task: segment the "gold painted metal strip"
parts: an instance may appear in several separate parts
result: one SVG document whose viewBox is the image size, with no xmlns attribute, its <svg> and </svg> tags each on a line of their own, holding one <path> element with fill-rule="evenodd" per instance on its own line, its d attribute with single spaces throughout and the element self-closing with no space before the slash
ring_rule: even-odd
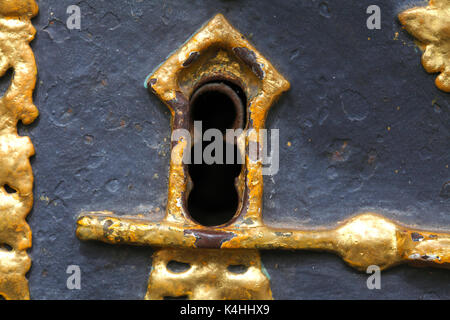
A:
<svg viewBox="0 0 450 320">
<path fill-rule="evenodd" d="M 38 115 L 38 111 L 32 100 L 32 95 L 35 85 L 37 70 L 33 53 L 28 43 L 34 39 L 36 31 L 29 20 L 38 13 L 38 7 L 34 0 L 1 0 L 0 5 L 0 76 L 4 76 L 11 68 L 14 73 L 10 87 L 0 99 L 0 296 L 6 299 L 29 299 L 28 281 L 25 276 L 31 265 L 31 261 L 26 251 L 32 245 L 31 230 L 25 219 L 33 204 L 33 175 L 29 159 L 34 153 L 34 148 L 29 138 L 19 136 L 17 132 L 17 124 L 19 120 L 26 124 L 30 124 Z"/>
<path fill-rule="evenodd" d="M 225 234 L 229 236 L 217 247 L 223 249 L 264 249 L 313 250 L 329 251 L 339 255 L 351 266 L 364 272 L 369 265 L 378 265 L 382 270 L 402 263 L 419 264 L 428 264 L 433 266 L 450 267 L 450 234 L 418 230 L 405 227 L 381 216 L 373 213 L 365 213 L 351 218 L 334 228 L 311 230 L 285 229 L 272 228 L 265 226 L 258 227 L 222 228 L 216 228 L 217 234 Z M 197 248 L 201 237 L 205 235 L 198 228 L 186 227 L 166 222 L 150 222 L 143 219 L 122 218 L 106 213 L 81 217 L 78 222 L 77 235 L 81 240 L 96 240 L 114 244 L 125 244 L 154 246 L 158 247 L 167 246 L 182 248 Z"/>
</svg>

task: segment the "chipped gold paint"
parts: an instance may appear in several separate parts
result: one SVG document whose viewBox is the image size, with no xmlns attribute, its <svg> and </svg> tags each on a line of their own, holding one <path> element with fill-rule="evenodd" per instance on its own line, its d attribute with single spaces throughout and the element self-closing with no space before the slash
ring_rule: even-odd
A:
<svg viewBox="0 0 450 320">
<path fill-rule="evenodd" d="M 422 63 L 427 72 L 432 73 L 441 73 L 436 79 L 436 86 L 440 89 L 446 92 L 450 92 L 450 0 L 431 0 L 428 6 L 424 7 L 418 7 L 407 10 L 399 14 L 399 20 L 408 32 L 418 39 L 420 48 L 424 51 L 422 58 Z"/>
<path fill-rule="evenodd" d="M 31 265 L 31 260 L 25 251 L 31 247 L 31 231 L 25 219 L 33 204 L 33 177 L 29 157 L 34 154 L 34 148 L 29 138 L 18 136 L 16 124 L 21 121 L 25 124 L 31 123 L 38 115 L 38 111 L 31 99 L 35 84 L 37 71 L 34 56 L 29 44 L 35 35 L 35 30 L 31 23 L 30 19 L 38 13 L 38 7 L 34 0 L 1 0 L 0 5 L 0 76 L 4 75 L 11 67 L 15 71 L 11 85 L 0 100 L 0 295 L 7 299 L 29 299 L 28 281 L 25 276 Z M 8 193 L 5 188 L 5 184 L 14 189 L 16 193 Z M 13 249 L 8 251 L 8 246 Z"/>
<path fill-rule="evenodd" d="M 369 265 L 378 265 L 382 270 L 403 263 L 415 264 L 421 262 L 434 266 L 450 267 L 450 233 L 424 231 L 406 227 L 374 213 L 364 213 L 351 218 L 330 229 L 321 228 L 308 230 L 273 228 L 267 226 L 247 227 L 243 225 L 215 228 L 215 230 L 233 234 L 233 238 L 222 243 L 220 249 L 267 249 L 312 250 L 329 251 L 340 256 L 351 266 L 364 272 Z M 135 217 L 118 218 L 110 213 L 104 212 L 81 217 L 78 223 L 77 235 L 83 240 L 98 240 L 112 244 L 119 243 L 160 247 L 167 246 L 182 248 L 196 248 L 196 238 L 190 234 L 184 235 L 189 228 L 166 222 L 150 222 L 142 219 L 139 223 Z M 104 228 L 111 230 L 107 237 L 104 236 Z M 415 241 L 412 234 L 420 235 L 420 240 Z"/>
<path fill-rule="evenodd" d="M 203 79 L 216 75 L 225 76 L 229 79 L 233 79 L 242 84 L 243 89 L 245 90 L 246 96 L 252 98 L 256 96 L 259 90 L 261 90 L 261 82 L 253 72 L 249 72 L 248 67 L 233 54 L 219 47 L 214 47 L 210 49 L 206 49 L 206 52 L 202 52 L 198 59 L 193 62 L 189 67 L 180 70 L 178 83 L 181 91 L 188 97 L 192 95 L 193 91 L 201 83 Z M 151 77 L 157 77 L 156 74 Z"/>
<path fill-rule="evenodd" d="M 344 221 L 333 228 L 322 228 L 306 230 L 273 228 L 263 224 L 262 213 L 263 178 L 261 158 L 253 159 L 248 152 L 250 143 L 258 143 L 259 148 L 263 147 L 259 130 L 264 128 L 267 112 L 277 97 L 289 88 L 289 82 L 236 30 L 219 14 L 212 19 L 176 52 L 169 57 L 148 79 L 147 86 L 172 110 L 172 126 L 188 110 L 180 110 L 179 103 L 186 103 L 194 90 L 208 79 L 221 76 L 239 83 L 247 95 L 248 103 L 249 124 L 243 134 L 238 137 L 238 146 L 245 156 L 245 168 L 239 177 L 238 188 L 242 196 L 247 191 L 247 201 L 242 198 L 237 215 L 230 223 L 214 227 L 205 227 L 192 220 L 183 205 L 188 193 L 189 179 L 182 162 L 184 153 L 190 146 L 187 139 L 180 137 L 173 142 L 169 175 L 168 201 L 165 218 L 159 222 L 135 216 L 119 216 L 107 211 L 82 213 L 78 219 L 77 236 L 83 240 L 97 240 L 113 244 L 119 243 L 150 246 L 161 248 L 155 255 L 146 298 L 160 299 L 166 296 L 197 298 L 230 298 L 237 299 L 256 298 L 246 292 L 251 289 L 254 293 L 259 285 L 267 282 L 260 275 L 259 249 L 298 249 L 328 251 L 339 255 L 351 266 L 364 272 L 369 265 L 377 265 L 384 269 L 403 263 L 432 265 L 448 267 L 450 263 L 450 234 L 422 231 L 408 228 L 374 213 L 364 213 Z M 245 259 L 246 255 L 252 256 L 258 270 L 254 280 L 246 282 L 243 288 L 229 281 L 222 273 L 229 259 Z M 198 273 L 193 271 L 180 274 L 171 274 L 166 267 L 170 259 L 191 264 Z M 252 55 L 254 64 L 252 68 L 236 53 L 235 48 L 242 48 Z M 270 289 L 265 288 L 263 298 L 271 299 Z M 236 295 L 230 296 L 229 287 L 235 287 Z M 211 280 L 214 275 L 221 275 L 220 281 Z M 198 58 L 191 62 L 193 56 Z M 186 123 L 180 126 L 186 128 Z"/>
<path fill-rule="evenodd" d="M 272 298 L 269 280 L 262 270 L 260 255 L 258 250 L 213 250 L 175 249 L 157 250 L 153 257 L 153 265 L 149 281 L 147 294 L 145 298 L 149 300 L 159 300 L 170 297 L 174 298 L 185 297 L 192 300 L 240 300 L 267 300 Z M 166 266 L 172 261 L 189 264 L 190 268 L 183 272 L 174 272 Z M 243 265 L 248 268 L 243 274 L 232 273 L 227 267 Z"/>
</svg>

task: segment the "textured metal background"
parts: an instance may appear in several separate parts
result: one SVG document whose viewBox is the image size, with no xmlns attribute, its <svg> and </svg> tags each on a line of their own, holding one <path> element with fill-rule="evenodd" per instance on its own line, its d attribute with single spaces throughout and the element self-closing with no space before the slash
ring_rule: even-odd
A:
<svg viewBox="0 0 450 320">
<path fill-rule="evenodd" d="M 424 226 L 434 229 L 450 229 L 450 186 L 443 187 L 450 178 L 450 95 L 439 91 L 434 85 L 435 76 L 426 74 L 420 63 L 421 52 L 399 25 L 396 16 L 401 10 L 424 1 L 383 0 L 371 1 L 290 1 L 242 1 L 40 0 L 40 15 L 34 21 L 38 34 L 33 44 L 39 70 L 35 102 L 41 113 L 39 120 L 29 127 L 21 127 L 20 132 L 32 138 L 37 154 L 32 161 L 35 177 L 35 205 L 29 219 L 33 232 L 32 268 L 29 274 L 31 297 L 35 299 L 143 299 L 151 266 L 151 249 L 80 242 L 75 236 L 75 219 L 82 210 L 110 210 L 129 213 L 151 212 L 160 217 L 165 208 L 169 159 L 169 115 L 165 107 L 143 87 L 145 77 L 215 13 L 221 12 L 291 81 L 292 89 L 272 108 L 267 126 L 281 129 L 280 170 L 276 176 L 265 178 L 264 219 L 269 224 L 311 226 L 331 224 L 363 210 L 375 210 L 406 224 Z M 263 252 L 263 261 L 272 279 L 272 288 L 275 299 L 373 299 L 386 298 L 415 299 L 450 298 L 450 273 L 446 270 L 399 267 L 382 273 L 382 290 L 367 290 L 367 275 L 356 272 L 333 255 L 319 252 Z M 81 265 L 82 290 L 66 289 L 66 267 L 71 264 Z M 381 6 L 382 30 L 366 29 L 366 9 L 371 3 Z M 82 11 L 81 31 L 66 29 L 67 6 L 78 3 Z M 347 145 L 340 157 L 332 157 L 345 141 Z"/>
</svg>

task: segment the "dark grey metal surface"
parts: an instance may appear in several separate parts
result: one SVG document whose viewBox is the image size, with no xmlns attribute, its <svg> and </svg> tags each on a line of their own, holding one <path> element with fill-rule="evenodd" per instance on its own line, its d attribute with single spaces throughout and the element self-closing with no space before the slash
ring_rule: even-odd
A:
<svg viewBox="0 0 450 320">
<path fill-rule="evenodd" d="M 110 210 L 132 214 L 148 212 L 161 217 L 166 202 L 170 125 L 169 114 L 165 107 L 143 87 L 145 76 L 218 11 L 222 13 L 291 81 L 292 87 L 273 108 L 268 119 L 269 128 L 280 128 L 280 172 L 275 176 L 265 178 L 264 216 L 266 223 L 312 226 L 334 223 L 358 212 L 373 210 L 406 224 L 450 230 L 450 192 L 442 186 L 450 179 L 450 102 L 450 95 L 439 91 L 433 84 L 435 76 L 426 74 L 420 63 L 421 52 L 398 24 L 396 16 L 401 10 L 424 1 L 379 0 L 375 1 L 244 1 L 40 0 L 40 15 L 34 21 L 38 33 L 33 45 L 39 70 L 35 101 L 41 113 L 39 120 L 29 127 L 20 127 L 20 133 L 31 137 L 37 153 L 32 161 L 35 177 L 35 206 L 28 220 L 33 230 L 32 268 L 29 274 L 31 297 L 35 299 L 140 299 L 144 297 L 151 264 L 152 249 L 79 242 L 75 235 L 75 219 L 82 210 Z M 263 261 L 272 279 L 272 288 L 275 299 L 373 299 L 388 298 L 413 299 L 450 298 L 450 274 L 448 270 L 419 269 L 403 266 L 382 273 L 382 290 L 367 290 L 367 276 L 348 267 L 337 257 L 320 252 L 263 252 Z M 82 9 L 81 31 L 66 29 L 67 7 L 77 3 Z M 82 273 L 82 290 L 68 290 L 66 268 L 73 264 L 80 265 Z M 381 6 L 382 30 L 368 30 L 366 8 L 372 4 Z M 346 146 L 340 158 L 332 156 L 345 142 Z"/>
</svg>

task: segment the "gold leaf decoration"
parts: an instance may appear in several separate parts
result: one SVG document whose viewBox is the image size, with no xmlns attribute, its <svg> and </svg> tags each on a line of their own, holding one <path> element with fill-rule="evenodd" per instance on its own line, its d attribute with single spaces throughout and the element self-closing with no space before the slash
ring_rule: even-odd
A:
<svg viewBox="0 0 450 320">
<path fill-rule="evenodd" d="M 399 14 L 399 20 L 408 32 L 414 36 L 419 42 L 420 47 L 424 50 L 422 58 L 422 63 L 427 72 L 434 73 L 441 73 L 436 79 L 436 86 L 440 89 L 446 92 L 450 92 L 450 0 L 431 0 L 428 6 L 424 7 L 418 7 L 407 10 Z"/>
<path fill-rule="evenodd" d="M 270 281 L 263 269 L 261 262 L 259 251 L 255 250 L 179 249 L 170 248 L 158 250 L 154 253 L 152 270 L 149 281 L 148 289 L 145 299 L 152 300 L 185 298 L 193 300 L 272 300 L 272 293 L 270 287 Z M 171 263 L 185 265 L 185 268 L 170 268 Z"/>
</svg>

